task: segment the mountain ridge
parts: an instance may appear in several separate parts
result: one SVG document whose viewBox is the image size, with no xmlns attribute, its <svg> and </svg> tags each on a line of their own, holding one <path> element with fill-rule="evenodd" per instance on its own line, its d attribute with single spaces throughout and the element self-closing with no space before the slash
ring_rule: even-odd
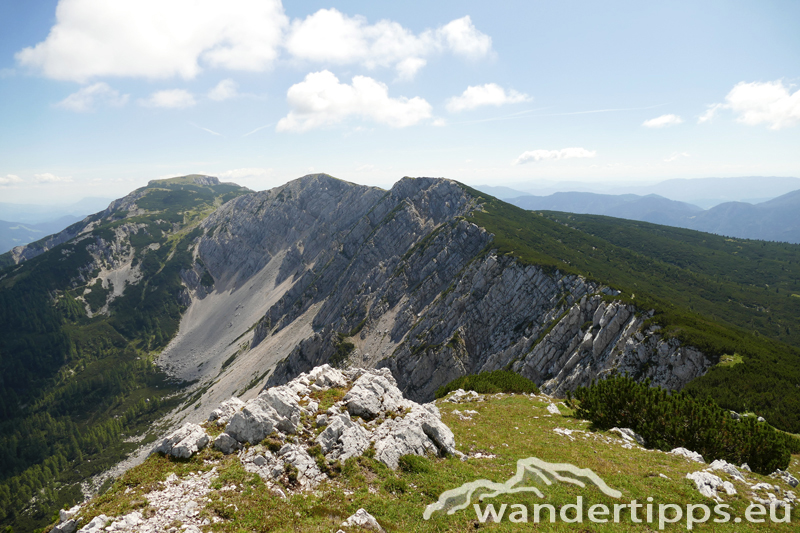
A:
<svg viewBox="0 0 800 533">
<path fill-rule="evenodd" d="M 316 173 L 260 193 L 198 176 L 152 182 L 89 218 L 77 236 L 0 271 L 0 311 L 12 315 L 25 287 L 36 288 L 37 310 L 59 334 L 52 341 L 69 343 L 62 360 L 45 360 L 37 347 L 29 348 L 31 361 L 49 365 L 74 383 L 85 383 L 87 368 L 120 357 L 171 377 L 172 388 L 155 389 L 137 377 L 120 397 L 120 409 L 135 399 L 164 398 L 159 407 L 130 414 L 132 424 L 108 433 L 109 442 L 164 413 L 158 430 L 205 418 L 211 408 L 234 395 L 248 401 L 265 386 L 281 383 L 321 363 L 389 368 L 407 397 L 429 399 L 439 386 L 460 375 L 511 366 L 559 394 L 609 372 L 625 370 L 672 388 L 687 386 L 698 394 L 711 394 L 738 408 L 744 398 L 779 427 L 794 427 L 796 370 L 785 370 L 798 352 L 778 339 L 793 343 L 795 333 L 781 330 L 794 311 L 793 298 L 733 285 L 747 279 L 745 273 L 714 280 L 716 265 L 707 272 L 664 261 L 675 249 L 688 258 L 699 250 L 684 243 L 699 238 L 710 240 L 722 259 L 739 269 L 757 254 L 776 287 L 797 292 L 795 252 L 779 245 L 735 243 L 693 232 L 599 218 L 590 229 L 577 220 L 532 214 L 445 178 L 403 178 L 389 192 Z M 757 310 L 753 326 L 764 338 L 743 330 L 743 315 L 734 313 L 740 302 L 772 308 L 771 315 Z M 61 385 L 31 380 L 40 411 L 48 413 L 57 406 L 46 401 Z M 0 331 L 0 356 L 20 350 L 10 343 L 28 326 Z M 746 386 L 756 376 L 782 395 L 776 400 Z M 4 417 L 33 416 L 12 399 L 4 402 Z M 740 380 L 741 398 L 721 397 L 725 380 Z M 746 364 L 722 369 L 715 363 L 735 350 Z M 117 344 L 88 349 L 100 333 Z M 654 250 L 633 247 L 657 236 Z M 69 465 L 86 465 L 74 454 L 65 459 Z M 704 374 L 711 377 L 707 386 L 692 386 Z M 729 288 L 736 301 L 717 301 Z M 37 489 L 34 471 L 22 481 Z M 625 242 L 619 230 L 641 234 Z M 83 453 L 96 460 L 89 445 Z"/>
</svg>

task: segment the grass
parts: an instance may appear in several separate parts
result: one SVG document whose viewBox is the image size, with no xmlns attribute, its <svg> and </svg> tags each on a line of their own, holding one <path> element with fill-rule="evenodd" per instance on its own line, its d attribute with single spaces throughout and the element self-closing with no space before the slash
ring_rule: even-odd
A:
<svg viewBox="0 0 800 533">
<path fill-rule="evenodd" d="M 459 451 L 466 453 L 481 452 L 497 456 L 491 459 L 425 458 L 404 458 L 396 472 L 366 455 L 346 461 L 339 476 L 321 485 L 314 492 L 292 494 L 285 501 L 272 492 L 259 477 L 245 472 L 236 458 L 207 450 L 187 461 L 176 461 L 158 456 L 150 457 L 144 464 L 126 473 L 108 493 L 92 502 L 89 513 L 115 515 L 146 507 L 143 496 L 173 471 L 180 476 L 216 467 L 219 473 L 203 514 L 220 517 L 224 521 L 203 528 L 207 531 L 230 532 L 335 532 L 343 521 L 361 507 L 367 509 L 388 532 L 417 532 L 518 531 L 520 525 L 503 522 L 480 524 L 472 507 L 452 514 L 435 513 L 428 522 L 421 517 L 426 506 L 436 501 L 442 492 L 481 478 L 503 483 L 515 473 L 517 460 L 534 456 L 551 463 L 569 463 L 592 470 L 611 487 L 622 492 L 621 501 L 606 496 L 594 487 L 581 488 L 562 483 L 539 487 L 545 495 L 544 501 L 529 493 L 505 495 L 491 500 L 497 509 L 502 504 L 524 504 L 532 511 L 534 504 L 549 503 L 558 509 L 582 496 L 585 509 L 596 502 L 608 505 L 652 498 L 654 503 L 710 504 L 685 477 L 688 472 L 702 470 L 702 466 L 677 456 L 637 448 L 625 449 L 615 435 L 590 431 L 588 423 L 574 418 L 570 410 L 561 405 L 561 415 L 551 415 L 546 408 L 550 400 L 540 396 L 499 394 L 466 405 L 437 401 L 445 423 L 453 430 Z M 657 524 L 633 524 L 625 513 L 620 524 L 541 524 L 544 531 L 641 532 L 657 530 Z M 696 531 L 748 533 L 765 530 L 764 524 L 695 524 Z M 737 496 L 723 496 L 732 516 L 743 516 L 748 503 L 743 485 L 736 482 Z M 799 522 L 796 515 L 791 523 L 769 525 L 771 531 L 796 531 Z M 781 481 L 754 474 L 746 474 L 750 483 L 767 482 L 790 488 Z M 468 409 L 477 411 L 471 420 L 463 420 L 453 411 Z M 800 468 L 800 456 L 794 456 L 789 470 L 796 474 Z M 685 531 L 685 523 L 667 526 L 665 531 Z M 555 432 L 556 427 L 575 431 L 570 437 Z M 232 485 L 236 490 L 219 490 Z"/>
</svg>

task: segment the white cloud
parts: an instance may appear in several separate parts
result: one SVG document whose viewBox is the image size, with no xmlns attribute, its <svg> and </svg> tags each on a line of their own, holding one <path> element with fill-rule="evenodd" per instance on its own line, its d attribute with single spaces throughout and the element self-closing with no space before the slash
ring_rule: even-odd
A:
<svg viewBox="0 0 800 533">
<path fill-rule="evenodd" d="M 470 86 L 459 96 L 451 97 L 447 102 L 446 106 L 449 112 L 457 112 L 474 109 L 481 106 L 491 105 L 495 106 L 530 101 L 531 97 L 526 94 L 511 90 L 507 93 L 503 88 L 493 82 L 479 86 Z"/>
<path fill-rule="evenodd" d="M 363 16 L 350 17 L 335 9 L 322 9 L 304 19 L 293 21 L 285 45 L 289 53 L 296 59 L 336 64 L 360 64 L 369 68 L 394 66 L 400 79 L 411 79 L 425 64 L 425 57 L 437 53 L 448 52 L 471 59 L 478 59 L 491 54 L 491 38 L 475 28 L 469 16 L 454 20 L 434 30 L 427 30 L 419 34 L 415 34 L 398 23 L 388 20 L 380 20 L 371 26 Z"/>
<path fill-rule="evenodd" d="M 0 176 L 0 186 L 6 186 L 13 185 L 18 183 L 22 183 L 23 181 L 18 175 L 8 174 L 4 176 Z"/>
<path fill-rule="evenodd" d="M 65 109 L 77 112 L 85 112 L 94 110 L 96 105 L 123 106 L 128 102 L 129 94 L 121 95 L 118 91 L 113 89 L 106 83 L 99 82 L 82 88 L 70 95 L 56 105 Z"/>
<path fill-rule="evenodd" d="M 559 150 L 539 150 L 527 151 L 521 154 L 514 162 L 515 165 L 546 160 L 555 160 L 577 158 L 594 158 L 597 152 L 578 147 L 572 147 Z"/>
<path fill-rule="evenodd" d="M 740 82 L 726 95 L 725 102 L 710 105 L 705 113 L 698 118 L 698 123 L 702 123 L 712 120 L 720 110 L 727 109 L 737 114 L 737 121 L 749 125 L 769 124 L 771 129 L 776 130 L 793 126 L 800 123 L 800 90 L 790 93 L 791 86 L 785 86 L 781 80 L 770 82 Z"/>
<path fill-rule="evenodd" d="M 490 37 L 477 30 L 473 24 L 469 16 L 464 17 L 452 21 L 443 27 L 437 30 L 436 34 L 439 39 L 443 39 L 447 47 L 456 54 L 472 59 L 477 59 L 490 55 L 492 42 Z"/>
<path fill-rule="evenodd" d="M 756 125 L 764 123 L 770 124 L 770 128 L 775 130 L 795 125 L 800 121 L 800 91 L 795 91 L 792 95 L 789 91 L 790 87 L 784 86 L 781 80 L 773 82 L 759 83 L 758 82 L 748 83 L 741 82 L 734 87 L 726 97 L 726 106 L 738 114 L 737 121 L 750 125 Z"/>
<path fill-rule="evenodd" d="M 247 178 L 255 178 L 271 176 L 274 172 L 272 168 L 266 168 L 252 167 L 250 168 L 245 168 L 233 169 L 222 173 L 216 176 L 222 180 L 233 180 Z"/>
<path fill-rule="evenodd" d="M 665 159 L 663 160 L 666 162 L 671 162 L 676 160 L 682 157 L 690 157 L 690 154 L 686 152 L 674 152 L 672 155 Z"/>
<path fill-rule="evenodd" d="M 724 107 L 722 104 L 714 104 L 707 106 L 706 112 L 701 115 L 698 119 L 698 123 L 702 123 L 710 121 L 715 117 L 718 111 Z"/>
<path fill-rule="evenodd" d="M 679 116 L 672 114 L 666 114 L 643 122 L 642 126 L 650 128 L 660 128 L 677 125 L 682 123 L 683 119 Z"/>
<path fill-rule="evenodd" d="M 72 177 L 64 177 L 55 175 L 51 173 L 44 173 L 40 174 L 34 174 L 34 180 L 38 183 L 46 184 L 53 183 L 62 183 L 73 182 Z"/>
<path fill-rule="evenodd" d="M 100 76 L 127 76 L 153 78 L 165 78 L 178 75 L 186 79 L 193 78 L 203 69 L 200 64 L 233 70 L 262 71 L 270 67 L 277 57 L 284 30 L 288 23 L 280 0 L 142 0 L 60 0 L 56 10 L 56 23 L 45 40 L 15 54 L 20 65 L 38 70 L 50 78 L 82 82 Z"/>
<path fill-rule="evenodd" d="M 237 89 L 239 85 L 231 79 L 226 79 L 221 81 L 213 88 L 209 91 L 208 96 L 211 99 L 217 101 L 222 101 L 239 96 Z"/>
<path fill-rule="evenodd" d="M 196 105 L 196 101 L 193 95 L 187 91 L 182 89 L 173 89 L 154 92 L 147 100 L 139 100 L 140 105 L 147 107 L 168 108 L 186 108 Z"/>
<path fill-rule="evenodd" d="M 425 59 L 414 57 L 409 57 L 399 62 L 396 66 L 398 77 L 398 79 L 407 81 L 413 79 L 418 71 L 428 63 Z"/>
<path fill-rule="evenodd" d="M 291 109 L 290 113 L 278 122 L 276 130 L 301 132 L 320 127 L 338 123 L 349 117 L 354 116 L 395 127 L 404 127 L 416 124 L 423 120 L 430 118 L 432 109 L 429 103 L 420 97 L 408 98 L 389 98 L 387 86 L 371 78 L 363 76 L 355 76 L 352 80 L 352 85 L 341 83 L 335 75 L 327 70 L 308 74 L 303 81 L 290 87 L 287 93 L 287 100 Z"/>
</svg>

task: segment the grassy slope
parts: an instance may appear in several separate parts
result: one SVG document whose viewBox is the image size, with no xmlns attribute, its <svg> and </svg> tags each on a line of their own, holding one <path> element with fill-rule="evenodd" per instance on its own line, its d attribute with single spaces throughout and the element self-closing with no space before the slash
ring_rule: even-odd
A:
<svg viewBox="0 0 800 533">
<path fill-rule="evenodd" d="M 207 527 L 206 531 L 241 532 L 328 532 L 337 530 L 342 521 L 363 506 L 388 532 L 474 531 L 478 526 L 472 506 L 453 515 L 436 513 L 429 522 L 421 518 L 426 506 L 435 502 L 442 492 L 481 478 L 503 483 L 515 473 L 517 460 L 534 456 L 552 463 L 569 463 L 592 470 L 611 487 L 623 493 L 621 500 L 610 499 L 594 487 L 580 488 L 566 484 L 538 485 L 545 495 L 545 501 L 526 493 L 502 496 L 486 502 L 526 505 L 530 511 L 536 503 L 551 503 L 557 508 L 583 496 L 586 508 L 595 503 L 613 504 L 653 498 L 656 510 L 659 503 L 703 503 L 713 506 L 713 502 L 701 496 L 692 483 L 685 479 L 686 473 L 702 470 L 702 466 L 679 457 L 639 448 L 626 449 L 615 435 L 604 432 L 591 432 L 586 422 L 572 417 L 570 411 L 561 405 L 561 415 L 549 415 L 547 398 L 524 395 L 501 395 L 484 401 L 456 405 L 438 400 L 444 421 L 454 432 L 458 449 L 465 453 L 481 452 L 495 454 L 496 458 L 461 461 L 456 458 L 426 460 L 428 471 L 394 472 L 366 456 L 347 460 L 340 476 L 323 485 L 314 493 L 294 495 L 287 502 L 269 491 L 257 475 L 245 473 L 234 456 L 225 456 L 207 449 L 187 462 L 154 456 L 121 477 L 109 492 L 91 502 L 84 519 L 103 513 L 115 517 L 137 509 L 147 514 L 146 492 L 156 489 L 172 471 L 182 476 L 194 471 L 208 471 L 215 465 L 220 473 L 216 488 L 235 486 L 234 490 L 214 490 L 209 496 L 211 500 L 201 516 L 225 518 L 224 522 Z M 657 530 L 657 524 L 632 524 L 629 513 L 621 524 L 542 524 L 545 531 L 584 531 L 605 532 Z M 731 524 L 696 524 L 697 531 L 737 532 L 741 533 L 763 531 L 763 525 Z M 750 489 L 735 481 L 738 495 L 722 497 L 734 516 L 743 516 Z M 520 525 L 504 522 L 479 526 L 487 531 L 520 531 Z M 754 474 L 746 474 L 749 484 L 760 482 L 778 483 L 784 491 L 790 488 L 781 481 Z M 479 411 L 472 420 L 462 420 L 452 412 L 456 409 Z M 794 531 L 800 522 L 795 512 L 793 523 L 774 526 L 773 531 Z M 800 456 L 793 456 L 789 470 L 796 474 L 800 468 Z M 570 437 L 555 433 L 554 428 L 580 430 Z M 685 523 L 666 527 L 665 531 L 685 531 Z"/>
<path fill-rule="evenodd" d="M 53 509 L 81 498 L 77 483 L 123 459 L 137 444 L 124 442 L 124 436 L 145 432 L 153 421 L 178 400 L 171 395 L 180 385 L 168 382 L 151 362 L 151 357 L 176 333 L 182 308 L 177 302 L 182 287 L 178 271 L 191 265 L 190 244 L 199 233 L 193 230 L 218 204 L 248 191 L 235 185 L 198 186 L 179 179 L 151 182 L 136 205 L 149 212 L 129 219 L 123 211 L 100 221 L 88 240 L 60 245 L 51 251 L 0 272 L 0 364 L 3 378 L 0 382 L 0 452 L 0 524 L 14 524 L 18 530 L 31 530 L 46 523 Z M 122 296 L 110 303 L 110 314 L 88 318 L 78 298 L 88 287 L 71 285 L 79 270 L 91 260 L 85 246 L 101 238 L 108 242 L 114 239 L 114 227 L 133 222 L 144 224 L 146 229 L 129 237 L 145 279 L 141 283 L 127 287 Z M 26 502 L 35 491 L 41 491 L 36 506 L 23 513 Z M 87 299 L 95 312 L 106 303 Z M 159 250 L 147 248 L 157 242 Z"/>
<path fill-rule="evenodd" d="M 696 395 L 711 395 L 722 406 L 730 409 L 755 412 L 767 418 L 777 427 L 800 433 L 800 328 L 797 324 L 800 317 L 800 292 L 800 246 L 730 239 L 693 231 L 605 217 L 556 213 L 536 213 L 526 211 L 466 187 L 485 206 L 483 211 L 474 213 L 470 220 L 495 234 L 493 245 L 501 254 L 511 254 L 523 261 L 570 273 L 578 273 L 623 291 L 621 297 L 643 309 L 656 309 L 653 321 L 663 326 L 667 334 L 699 348 L 712 357 L 736 355 L 742 358 L 742 364 L 717 366 L 705 376 L 691 383 L 687 389 Z"/>
</svg>

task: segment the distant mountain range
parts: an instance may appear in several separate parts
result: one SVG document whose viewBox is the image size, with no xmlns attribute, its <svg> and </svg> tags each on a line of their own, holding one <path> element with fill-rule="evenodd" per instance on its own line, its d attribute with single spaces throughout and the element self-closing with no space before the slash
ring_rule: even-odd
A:
<svg viewBox="0 0 800 533">
<path fill-rule="evenodd" d="M 90 197 L 71 204 L 48 205 L 0 203 L 0 254 L 4 253 L 17 246 L 25 245 L 61 231 L 70 225 L 84 218 L 88 215 L 105 209 L 112 199 Z"/>
<path fill-rule="evenodd" d="M 631 194 L 642 196 L 654 194 L 671 200 L 688 203 L 707 209 L 726 202 L 745 202 L 753 204 L 767 201 L 800 188 L 800 178 L 786 177 L 758 177 L 751 177 L 679 179 L 672 179 L 649 185 L 637 185 L 606 183 L 568 182 L 546 181 L 522 184 L 514 188 L 503 186 L 476 186 L 477 189 L 507 201 L 522 196 L 545 196 L 560 192 L 583 192 L 614 195 Z"/>
<path fill-rule="evenodd" d="M 52 234 L 57 233 L 84 217 L 70 215 L 66 215 L 55 220 L 37 224 L 28 224 L 17 222 L 11 222 L 0 220 L 0 253 L 4 253 L 15 247 L 30 243 Z"/>
<path fill-rule="evenodd" d="M 697 230 L 732 237 L 796 243 L 800 243 L 800 190 L 796 190 L 773 199 L 757 204 L 742 202 L 726 202 L 706 210 L 690 203 L 672 200 L 655 194 L 644 196 L 629 194 L 614 195 L 583 192 L 561 192 L 546 196 L 525 195 L 506 200 L 526 210 L 544 210 L 609 216 Z"/>
</svg>

